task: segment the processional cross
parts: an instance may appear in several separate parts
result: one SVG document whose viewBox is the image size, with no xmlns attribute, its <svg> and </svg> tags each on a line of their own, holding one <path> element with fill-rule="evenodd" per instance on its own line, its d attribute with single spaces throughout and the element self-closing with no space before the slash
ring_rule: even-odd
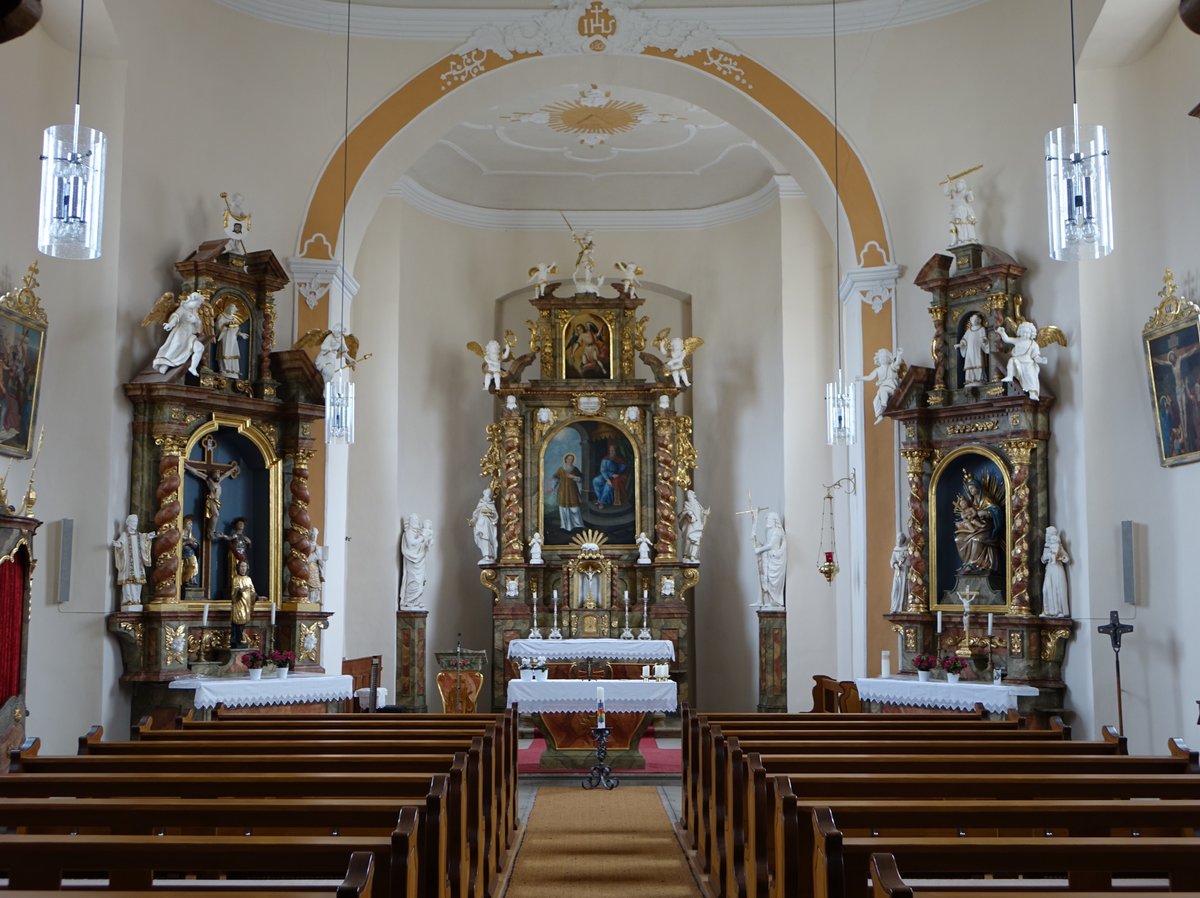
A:
<svg viewBox="0 0 1200 898">
<path fill-rule="evenodd" d="M 1098 632 L 1109 636 L 1114 654 L 1118 715 L 1118 729 L 1121 735 L 1124 736 L 1123 725 L 1123 708 L 1119 654 L 1121 647 L 1122 635 L 1133 632 L 1134 628 L 1131 624 L 1121 624 L 1118 611 L 1114 610 L 1110 612 L 1110 623 L 1098 627 Z"/>
<path fill-rule="evenodd" d="M 756 551 L 760 546 L 757 539 L 757 524 L 758 514 L 760 511 L 769 510 L 769 507 L 757 507 L 753 506 L 752 494 L 748 490 L 747 499 L 747 507 L 744 511 L 735 512 L 735 516 L 749 515 L 752 523 L 752 545 Z M 756 552 L 755 558 L 759 577 L 760 585 L 762 582 L 762 555 Z"/>
</svg>

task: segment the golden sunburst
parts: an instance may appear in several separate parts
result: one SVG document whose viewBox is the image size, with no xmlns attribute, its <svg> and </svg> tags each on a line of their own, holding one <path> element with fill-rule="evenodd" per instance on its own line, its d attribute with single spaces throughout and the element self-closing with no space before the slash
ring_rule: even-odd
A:
<svg viewBox="0 0 1200 898">
<path fill-rule="evenodd" d="M 542 107 L 549 115 L 548 127 L 561 133 L 596 135 L 611 135 L 631 131 L 639 122 L 639 117 L 647 112 L 647 107 L 637 102 L 611 99 L 599 106 L 589 105 L 580 100 L 562 101 Z"/>
<path fill-rule="evenodd" d="M 603 532 L 592 529 L 588 529 L 576 534 L 572 537 L 571 542 L 580 548 L 580 558 L 602 558 L 600 549 L 607 542 L 608 538 Z"/>
</svg>

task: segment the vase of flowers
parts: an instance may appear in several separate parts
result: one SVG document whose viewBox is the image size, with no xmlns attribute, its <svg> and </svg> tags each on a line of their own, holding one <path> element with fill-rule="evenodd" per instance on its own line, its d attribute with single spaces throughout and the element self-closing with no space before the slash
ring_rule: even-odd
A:
<svg viewBox="0 0 1200 898">
<path fill-rule="evenodd" d="M 940 665 L 946 673 L 947 683 L 954 684 L 959 682 L 960 674 L 961 670 L 965 668 L 966 662 L 961 658 L 954 655 L 943 658 Z"/>
<path fill-rule="evenodd" d="M 277 677 L 283 679 L 287 677 L 289 670 L 293 668 L 296 662 L 296 658 L 294 652 L 287 650 L 273 650 L 268 659 L 275 668 Z"/>
<path fill-rule="evenodd" d="M 247 669 L 248 676 L 252 680 L 259 680 L 261 677 L 265 661 L 264 657 L 260 651 L 252 650 L 241 655 L 240 661 Z"/>
<path fill-rule="evenodd" d="M 525 657 L 520 659 L 520 675 L 522 680 L 544 680 L 548 679 L 548 673 L 547 660 L 546 656 L 539 656 L 532 658 Z"/>
<path fill-rule="evenodd" d="M 913 665 L 917 672 L 919 681 L 924 682 L 930 679 L 931 671 L 938 666 L 938 659 L 933 655 L 921 653 L 914 656 L 913 661 Z"/>
</svg>

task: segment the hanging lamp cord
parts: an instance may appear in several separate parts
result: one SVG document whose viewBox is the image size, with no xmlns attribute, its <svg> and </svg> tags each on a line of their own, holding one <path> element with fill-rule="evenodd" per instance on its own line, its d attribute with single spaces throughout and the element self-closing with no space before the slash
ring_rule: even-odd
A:
<svg viewBox="0 0 1200 898">
<path fill-rule="evenodd" d="M 80 19 L 77 64 L 76 105 L 80 106 L 81 88 L 81 76 L 82 62 L 85 0 L 80 0 Z"/>
<path fill-rule="evenodd" d="M 1070 0 L 1069 6 L 1070 12 L 1071 52 L 1071 57 L 1073 104 L 1077 104 L 1076 61 L 1075 27 L 1074 6 L 1074 0 Z"/>
<path fill-rule="evenodd" d="M 835 207 L 833 221 L 835 233 L 835 295 L 837 299 L 838 366 L 840 372 L 843 368 L 843 334 L 842 311 L 840 303 L 840 170 L 839 147 L 838 84 L 837 45 L 837 0 L 832 0 L 832 31 L 833 93 L 833 114 Z"/>
<path fill-rule="evenodd" d="M 344 365 L 345 342 L 345 291 L 346 280 L 345 259 L 347 232 L 348 186 L 348 159 L 350 56 L 351 32 L 351 0 L 346 1 L 345 79 L 344 90 L 344 129 L 343 152 L 343 214 L 341 226 L 340 254 L 341 260 L 341 282 L 339 294 L 339 322 L 342 332 L 338 341 L 338 355 Z"/>
</svg>

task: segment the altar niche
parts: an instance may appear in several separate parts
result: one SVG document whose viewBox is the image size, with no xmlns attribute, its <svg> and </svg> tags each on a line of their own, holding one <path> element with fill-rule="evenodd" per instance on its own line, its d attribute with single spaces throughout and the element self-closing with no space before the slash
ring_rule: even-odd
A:
<svg viewBox="0 0 1200 898">
<path fill-rule="evenodd" d="M 197 561 L 194 577 L 182 582 L 183 600 L 198 602 L 228 602 L 236 563 L 244 558 L 259 596 L 278 603 L 280 594 L 280 547 L 277 529 L 270 524 L 280 516 L 280 464 L 266 439 L 246 422 L 212 422 L 196 431 L 188 443 L 184 471 L 181 529 L 186 559 L 188 551 L 188 530 L 182 519 L 191 518 L 191 548 Z"/>
<path fill-rule="evenodd" d="M 628 435 L 610 420 L 570 420 L 543 442 L 540 465 L 542 492 L 540 528 L 547 546 L 569 545 L 573 536 L 585 530 L 598 531 L 606 536 L 610 545 L 633 546 L 638 532 L 638 512 L 640 505 L 638 454 Z"/>
</svg>

